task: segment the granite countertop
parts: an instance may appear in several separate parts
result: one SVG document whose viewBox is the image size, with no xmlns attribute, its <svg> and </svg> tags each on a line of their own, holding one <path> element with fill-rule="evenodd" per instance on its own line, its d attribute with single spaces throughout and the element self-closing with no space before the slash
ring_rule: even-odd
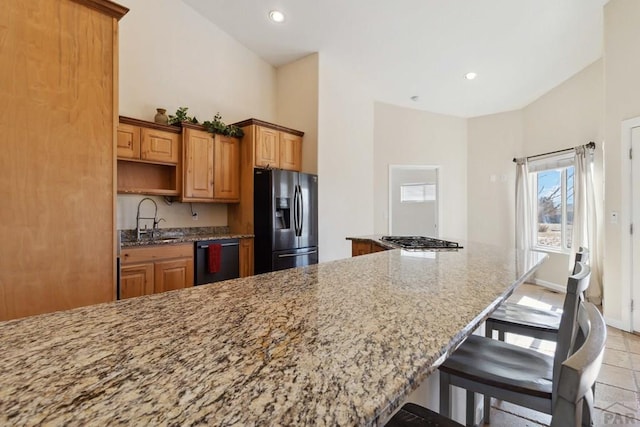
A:
<svg viewBox="0 0 640 427">
<path fill-rule="evenodd" d="M 234 238 L 251 238 L 256 237 L 252 234 L 232 233 L 227 225 L 217 227 L 200 227 L 178 228 L 163 228 L 156 230 L 156 235 L 152 238 L 144 236 L 138 241 L 136 237 L 136 230 L 119 230 L 121 237 L 121 248 L 126 248 L 143 246 L 171 244 L 209 240 L 216 240 Z"/>
<path fill-rule="evenodd" d="M 465 248 L 458 251 L 428 252 L 385 251 L 369 255 L 109 303 L 0 323 L 0 425 L 124 425 L 376 425 L 383 423 L 404 398 L 544 260 L 546 255 L 465 242 Z"/>
<path fill-rule="evenodd" d="M 373 242 L 385 248 L 390 249 L 395 249 L 399 247 L 386 241 L 381 240 L 382 235 L 366 235 L 364 236 L 346 237 L 347 240 L 356 241 L 360 241 L 364 242 L 368 241 Z"/>
</svg>

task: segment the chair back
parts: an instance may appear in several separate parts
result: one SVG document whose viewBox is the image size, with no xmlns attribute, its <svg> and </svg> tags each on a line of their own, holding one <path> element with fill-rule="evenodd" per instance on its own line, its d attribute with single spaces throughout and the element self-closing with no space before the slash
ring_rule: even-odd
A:
<svg viewBox="0 0 640 427">
<path fill-rule="evenodd" d="M 586 248 L 581 246 L 578 250 L 575 255 L 575 259 L 574 266 L 572 273 L 573 274 L 577 273 L 577 265 L 578 263 L 589 264 L 589 250 Z"/>
<path fill-rule="evenodd" d="M 561 427 L 590 425 L 593 412 L 593 388 L 601 367 L 607 335 L 605 321 L 594 304 L 580 302 L 579 307 L 578 326 L 586 338 L 582 345 L 565 361 L 561 365 L 555 401 L 553 405 L 551 427 Z"/>
<path fill-rule="evenodd" d="M 563 311 L 558 332 L 553 368 L 552 407 L 555 405 L 555 401 L 557 394 L 559 376 L 562 365 L 574 351 L 574 346 L 582 344 L 584 335 L 581 333 L 577 340 L 578 332 L 577 324 L 578 322 L 578 309 L 582 299 L 582 295 L 589 285 L 591 271 L 589 267 L 581 262 L 576 263 L 576 273 L 568 278 L 567 288 L 567 292 L 564 300 Z"/>
</svg>

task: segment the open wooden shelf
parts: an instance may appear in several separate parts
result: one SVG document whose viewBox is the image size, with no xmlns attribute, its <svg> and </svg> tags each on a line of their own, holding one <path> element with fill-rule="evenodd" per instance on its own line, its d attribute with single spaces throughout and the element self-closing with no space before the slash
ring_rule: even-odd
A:
<svg viewBox="0 0 640 427">
<path fill-rule="evenodd" d="M 178 165 L 160 164 L 118 159 L 117 166 L 117 189 L 118 193 L 126 193 L 147 194 L 176 196 L 180 194 L 180 171 Z"/>
</svg>

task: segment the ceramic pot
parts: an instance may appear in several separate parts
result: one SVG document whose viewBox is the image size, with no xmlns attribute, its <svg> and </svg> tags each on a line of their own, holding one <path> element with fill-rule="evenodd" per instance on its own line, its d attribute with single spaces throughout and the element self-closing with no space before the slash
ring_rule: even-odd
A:
<svg viewBox="0 0 640 427">
<path fill-rule="evenodd" d="M 168 117 L 166 114 L 166 109 L 162 108 L 157 108 L 157 113 L 154 118 L 155 123 L 166 125 L 168 124 Z"/>
</svg>

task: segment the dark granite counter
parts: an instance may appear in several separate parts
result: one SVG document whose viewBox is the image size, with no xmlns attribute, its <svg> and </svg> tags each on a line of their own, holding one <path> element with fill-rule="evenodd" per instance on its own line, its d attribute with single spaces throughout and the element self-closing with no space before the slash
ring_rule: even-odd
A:
<svg viewBox="0 0 640 427">
<path fill-rule="evenodd" d="M 413 252 L 395 250 L 240 279 L 0 323 L 0 425 L 302 425 L 376 425 L 384 422 L 394 409 L 545 259 L 546 255 L 465 242 L 465 248 L 457 251 Z"/>
</svg>

